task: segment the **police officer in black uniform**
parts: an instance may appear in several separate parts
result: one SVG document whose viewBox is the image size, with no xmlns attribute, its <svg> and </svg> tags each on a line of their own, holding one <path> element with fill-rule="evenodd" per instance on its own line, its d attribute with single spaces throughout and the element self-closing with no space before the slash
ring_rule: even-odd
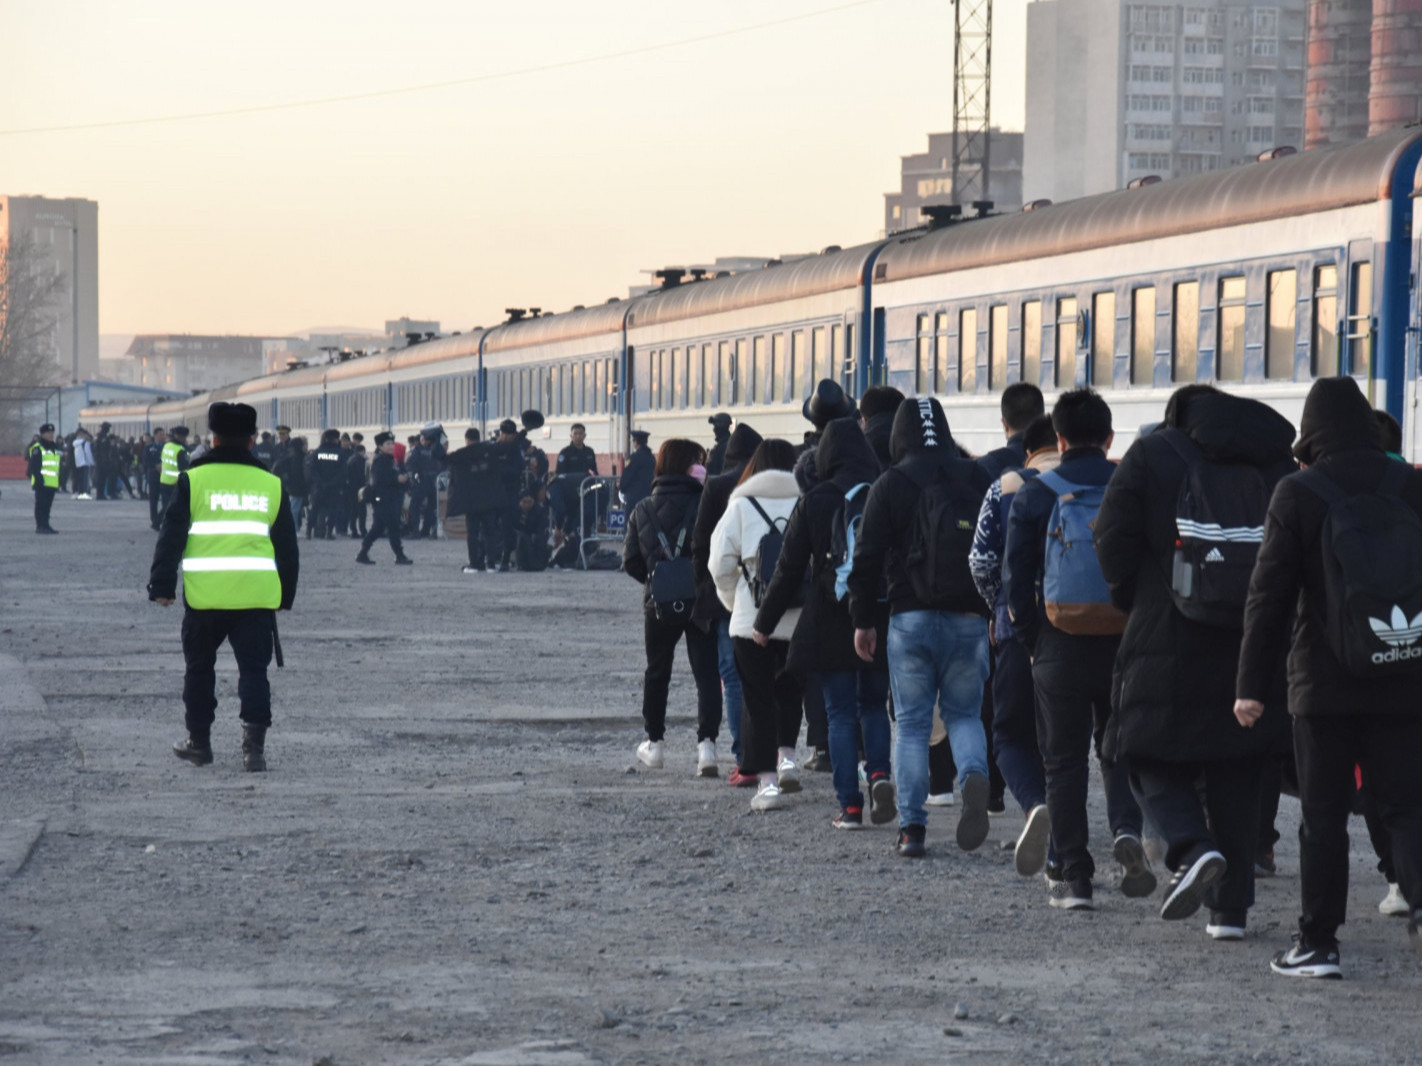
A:
<svg viewBox="0 0 1422 1066">
<path fill-rule="evenodd" d="M 377 451 L 371 462 L 370 492 L 373 497 L 374 517 L 356 558 L 357 563 L 374 565 L 367 552 L 377 539 L 388 536 L 398 564 L 409 565 L 413 562 L 403 552 L 400 534 L 401 507 L 408 475 L 400 470 L 394 456 L 394 434 L 383 432 L 375 436 Z"/>
<path fill-rule="evenodd" d="M 651 494 L 655 468 L 655 457 L 648 446 L 649 432 L 644 430 L 634 430 L 630 433 L 635 446 L 627 459 L 618 488 L 626 513 L 630 514 L 638 502 Z"/>
<path fill-rule="evenodd" d="M 335 539 L 335 529 L 345 478 L 345 454 L 340 448 L 340 431 L 329 427 L 323 433 L 320 447 L 312 453 L 309 461 L 313 514 L 311 525 L 317 538 Z"/>
</svg>

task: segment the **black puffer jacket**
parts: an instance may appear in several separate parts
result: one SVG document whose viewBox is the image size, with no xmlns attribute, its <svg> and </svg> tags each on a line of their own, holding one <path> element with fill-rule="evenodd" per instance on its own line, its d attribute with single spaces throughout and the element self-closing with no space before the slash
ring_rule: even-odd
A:
<svg viewBox="0 0 1422 1066">
<path fill-rule="evenodd" d="M 1179 762 L 1234 759 L 1278 750 L 1287 742 L 1287 719 L 1281 706 L 1272 709 L 1254 729 L 1244 729 L 1233 716 L 1234 685 L 1243 632 L 1192 621 L 1175 607 L 1170 588 L 1175 547 L 1178 494 L 1189 470 L 1167 435 L 1183 431 L 1210 463 L 1245 464 L 1258 468 L 1270 490 L 1296 467 L 1289 452 L 1295 429 L 1286 419 L 1262 403 L 1212 390 L 1182 389 L 1172 399 L 1160 429 L 1136 441 L 1123 458 L 1106 491 L 1095 533 L 1098 556 L 1115 604 L 1129 613 L 1113 677 L 1114 749 L 1107 755 Z M 1285 691 L 1281 656 L 1269 684 L 1276 700 Z"/>
<path fill-rule="evenodd" d="M 746 423 L 740 423 L 730 435 L 724 454 L 725 465 L 722 473 L 708 479 L 702 497 L 692 538 L 694 566 L 699 593 L 697 604 L 693 611 L 693 618 L 703 629 L 730 615 L 719 602 L 709 570 L 710 545 L 714 530 L 727 509 L 730 497 L 746 465 L 762 441 L 762 436 Z"/>
<path fill-rule="evenodd" d="M 808 563 L 814 580 L 790 642 L 788 665 L 799 674 L 870 668 L 854 651 L 854 629 L 847 602 L 834 599 L 834 564 L 830 556 L 832 535 L 848 491 L 861 483 L 873 483 L 880 473 L 879 462 L 854 418 L 831 421 L 819 439 L 815 463 L 821 479 L 801 498 L 786 527 L 784 544 L 776 572 L 756 617 L 755 628 L 761 633 L 772 634 L 787 610 Z M 887 669 L 885 655 L 888 608 L 882 605 L 875 623 L 880 635 L 874 668 Z"/>
<path fill-rule="evenodd" d="M 674 554 L 687 556 L 691 550 L 692 531 L 696 521 L 698 507 L 702 499 L 703 485 L 690 475 L 666 475 L 654 480 L 651 495 L 643 499 L 633 510 L 628 519 L 623 552 L 623 570 L 643 585 L 644 610 L 651 610 L 649 578 L 656 564 L 669 556 L 661 544 L 658 533 L 663 534 Z M 684 529 L 685 535 L 678 552 L 678 541 Z"/>
<path fill-rule="evenodd" d="M 934 398 L 909 398 L 900 405 L 895 416 L 891 440 L 891 456 L 895 463 L 880 476 L 871 489 L 855 551 L 853 570 L 849 580 L 851 614 L 857 628 L 870 628 L 878 617 L 881 579 L 887 564 L 889 605 L 893 614 L 925 609 L 915 596 L 903 564 L 912 542 L 921 487 L 943 470 L 948 478 L 966 482 L 977 494 L 979 507 L 992 479 L 974 462 L 961 458 L 940 404 Z M 957 603 L 944 605 L 937 609 L 984 616 L 989 612 L 980 596 L 974 590 Z"/>
<path fill-rule="evenodd" d="M 1316 478 L 1327 477 L 1347 493 L 1375 490 L 1393 460 L 1382 449 L 1374 413 L 1353 379 L 1344 377 L 1317 380 L 1305 404 L 1296 456 L 1310 468 L 1281 480 L 1272 497 L 1259 558 L 1252 577 L 1236 690 L 1238 697 L 1269 702 L 1272 665 L 1287 646 L 1288 710 L 1299 717 L 1372 713 L 1422 713 L 1422 691 L 1416 674 L 1400 674 L 1382 679 L 1362 679 L 1347 672 L 1333 652 L 1327 638 L 1321 534 L 1328 506 L 1308 485 Z M 1409 469 L 1401 494 L 1404 501 L 1422 517 L 1422 473 Z"/>
</svg>

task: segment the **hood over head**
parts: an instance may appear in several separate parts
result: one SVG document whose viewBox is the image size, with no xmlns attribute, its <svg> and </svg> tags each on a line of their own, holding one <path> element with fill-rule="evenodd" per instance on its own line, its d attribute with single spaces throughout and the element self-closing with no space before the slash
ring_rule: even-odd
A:
<svg viewBox="0 0 1422 1066">
<path fill-rule="evenodd" d="M 822 434 L 815 453 L 816 472 L 820 480 L 831 480 L 844 491 L 864 481 L 872 482 L 879 475 L 879 462 L 871 446 L 854 418 L 841 418 L 830 422 Z"/>
<path fill-rule="evenodd" d="M 1373 410 L 1354 379 L 1346 376 L 1318 379 L 1308 394 L 1302 415 L 1300 439 L 1292 452 L 1303 463 L 1313 464 L 1335 452 L 1360 449 L 1381 450 L 1379 427 Z"/>
<path fill-rule="evenodd" d="M 725 467 L 747 463 L 762 442 L 762 436 L 749 425 L 742 422 L 730 433 L 725 454 Z"/>
<path fill-rule="evenodd" d="M 1162 425 L 1179 429 L 1187 434 L 1210 461 L 1228 463 L 1243 463 L 1266 468 L 1289 462 L 1296 429 L 1287 419 L 1272 408 L 1257 400 L 1224 392 L 1207 385 L 1188 385 L 1176 391 L 1168 403 Z"/>
<path fill-rule="evenodd" d="M 913 456 L 926 455 L 940 456 L 945 460 L 958 457 L 958 450 L 952 438 L 947 420 L 939 401 L 931 397 L 913 397 L 905 400 L 899 407 L 894 419 L 890 442 L 891 456 L 895 464 Z"/>
</svg>

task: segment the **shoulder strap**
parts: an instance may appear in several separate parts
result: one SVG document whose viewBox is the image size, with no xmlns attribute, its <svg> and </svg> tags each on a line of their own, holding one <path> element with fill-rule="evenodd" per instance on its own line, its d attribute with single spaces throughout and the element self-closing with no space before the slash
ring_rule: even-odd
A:
<svg viewBox="0 0 1422 1066">
<path fill-rule="evenodd" d="M 1299 482 L 1321 497 L 1326 505 L 1331 505 L 1344 498 L 1345 494 L 1339 485 L 1320 468 L 1311 468 L 1300 475 Z"/>
<path fill-rule="evenodd" d="M 1185 463 L 1190 468 L 1203 456 L 1197 445 L 1185 432 L 1172 428 L 1159 434 Z"/>
<path fill-rule="evenodd" d="M 758 500 L 752 496 L 745 497 L 773 532 L 777 529 L 777 520 L 772 518 L 760 504 Z"/>
<path fill-rule="evenodd" d="M 1053 494 L 1059 497 L 1064 494 L 1068 494 L 1078 487 L 1073 483 L 1068 481 L 1054 470 L 1041 472 L 1036 479 L 1050 490 Z"/>
<path fill-rule="evenodd" d="M 863 490 L 867 489 L 871 486 L 871 482 L 862 482 L 857 484 L 845 493 L 844 498 L 846 503 L 851 500 Z"/>
</svg>

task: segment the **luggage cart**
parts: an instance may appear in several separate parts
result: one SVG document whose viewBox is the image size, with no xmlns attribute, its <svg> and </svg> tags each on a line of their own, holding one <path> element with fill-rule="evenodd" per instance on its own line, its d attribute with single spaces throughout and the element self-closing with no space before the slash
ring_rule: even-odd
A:
<svg viewBox="0 0 1422 1066">
<path fill-rule="evenodd" d="M 602 543 L 614 542 L 619 545 L 624 541 L 627 516 L 617 499 L 617 484 L 620 478 L 609 476 L 588 476 L 581 480 L 578 490 L 579 518 L 579 563 L 581 570 L 589 570 L 589 548 Z"/>
</svg>

